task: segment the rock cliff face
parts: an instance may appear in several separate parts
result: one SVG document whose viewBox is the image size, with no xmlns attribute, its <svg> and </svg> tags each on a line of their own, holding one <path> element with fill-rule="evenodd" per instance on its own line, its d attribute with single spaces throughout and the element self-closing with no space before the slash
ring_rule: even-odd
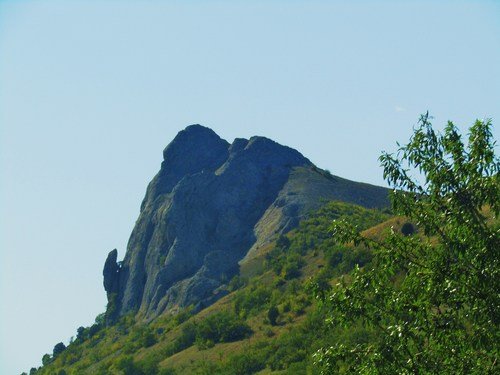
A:
<svg viewBox="0 0 500 375">
<path fill-rule="evenodd" d="M 113 306 L 114 317 L 135 311 L 145 318 L 152 318 L 166 311 L 192 305 L 199 309 L 212 303 L 224 295 L 223 284 L 239 271 L 239 263 L 251 259 L 259 247 L 295 227 L 303 215 L 319 206 L 326 200 L 340 200 L 368 207 L 383 207 L 388 205 L 387 190 L 379 187 L 348 181 L 321 171 L 297 151 L 263 137 L 253 137 L 249 139 L 235 139 L 231 145 L 209 129 L 195 124 L 180 132 L 164 151 L 161 169 L 148 186 L 138 219 L 131 235 L 124 260 L 118 265 L 116 249 L 109 253 L 104 269 L 104 287 Z"/>
</svg>

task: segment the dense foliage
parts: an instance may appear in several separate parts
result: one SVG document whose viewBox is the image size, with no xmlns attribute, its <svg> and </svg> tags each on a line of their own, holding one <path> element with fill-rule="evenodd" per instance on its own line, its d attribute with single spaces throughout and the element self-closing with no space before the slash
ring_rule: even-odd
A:
<svg viewBox="0 0 500 375">
<path fill-rule="evenodd" d="M 384 169 L 384 176 L 395 189 L 392 197 L 394 211 L 414 221 L 422 235 L 403 235 L 395 231 L 383 240 L 367 239 L 345 221 L 337 221 L 333 226 L 334 238 L 344 243 L 352 242 L 366 246 L 374 255 L 373 263 L 363 268 L 357 267 L 350 277 L 339 281 L 325 300 L 330 310 L 329 320 L 332 327 L 361 324 L 376 333 L 374 339 L 355 344 L 334 342 L 317 352 L 316 360 L 325 373 L 382 374 L 480 374 L 498 373 L 498 361 L 500 337 L 500 269 L 499 260 L 500 242 L 498 221 L 491 221 L 489 217 L 498 215 L 500 207 L 499 159 L 495 156 L 490 121 L 477 121 L 470 129 L 467 146 L 456 128 L 450 121 L 442 135 L 434 131 L 428 115 L 424 115 L 409 143 L 401 148 L 397 155 L 383 154 L 380 159 Z M 412 177 L 409 171 L 414 171 L 418 177 Z"/>
<path fill-rule="evenodd" d="M 305 263 L 304 255 L 312 250 L 316 255 L 320 252 L 326 255 L 330 267 L 328 271 L 335 270 L 337 275 L 348 272 L 357 264 L 361 266 L 370 260 L 371 255 L 363 248 L 350 248 L 337 244 L 331 235 L 330 227 L 333 220 L 347 217 L 360 230 L 366 229 L 390 217 L 388 213 L 377 210 L 370 210 L 350 204 L 339 202 L 328 202 L 308 219 L 301 222 L 298 230 L 289 238 L 281 235 L 276 242 L 276 246 L 267 256 L 268 263 L 275 273 L 288 280 L 300 276 L 301 270 Z"/>
</svg>

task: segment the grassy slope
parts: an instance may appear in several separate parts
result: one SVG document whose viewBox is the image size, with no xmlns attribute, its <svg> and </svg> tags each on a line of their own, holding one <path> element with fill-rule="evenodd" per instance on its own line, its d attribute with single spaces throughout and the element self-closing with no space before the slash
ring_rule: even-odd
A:
<svg viewBox="0 0 500 375">
<path fill-rule="evenodd" d="M 398 231 L 404 222 L 403 218 L 389 218 L 388 214 L 343 203 L 330 202 L 302 223 L 299 228 L 275 243 L 260 249 L 259 256 L 242 266 L 240 279 L 233 280 L 229 287 L 236 289 L 216 303 L 193 316 L 185 313 L 177 317 L 164 315 L 146 325 L 129 316 L 124 318 L 115 326 L 101 329 L 91 337 L 73 343 L 50 363 L 36 373 L 43 374 L 153 374 L 272 373 L 314 373 L 311 364 L 311 354 L 324 343 L 335 338 L 324 336 L 323 315 L 308 286 L 312 281 L 331 283 L 336 277 L 349 271 L 356 263 L 361 265 L 370 260 L 366 250 L 335 246 L 329 234 L 330 222 L 339 217 L 348 217 L 362 228 L 369 228 L 364 232 L 367 236 L 377 238 L 392 227 Z M 242 340 L 216 343 L 200 340 L 184 349 L 180 345 L 177 351 L 173 348 L 185 334 L 186 327 L 193 324 L 199 325 L 206 317 L 221 312 L 229 312 L 248 325 L 253 333 Z M 267 316 L 270 306 L 278 307 L 279 315 L 276 325 L 270 325 Z M 368 335 L 354 327 L 353 333 L 337 332 L 338 339 L 352 339 L 353 334 Z"/>
</svg>

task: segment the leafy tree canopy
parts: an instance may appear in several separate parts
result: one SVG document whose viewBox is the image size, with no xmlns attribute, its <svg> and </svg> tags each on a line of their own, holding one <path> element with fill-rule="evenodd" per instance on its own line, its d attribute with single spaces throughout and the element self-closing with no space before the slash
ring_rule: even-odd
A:
<svg viewBox="0 0 500 375">
<path fill-rule="evenodd" d="M 434 130 L 428 114 L 422 116 L 408 144 L 400 148 L 396 155 L 384 153 L 380 158 L 384 171 L 384 177 L 394 189 L 392 200 L 395 213 L 406 217 L 418 227 L 418 234 L 408 237 L 395 230 L 383 240 L 375 241 L 361 236 L 354 226 L 343 220 L 334 222 L 332 230 L 335 239 L 344 243 L 365 244 L 374 254 L 373 262 L 362 268 L 357 267 L 351 275 L 340 280 L 324 300 L 330 310 L 329 321 L 333 327 L 360 324 L 373 330 L 376 338 L 352 345 L 340 343 L 322 349 L 315 354 L 315 360 L 325 373 L 388 374 L 485 374 L 498 372 L 500 332 L 500 269 L 499 265 L 500 231 L 497 218 L 500 208 L 500 163 L 495 151 L 491 121 L 478 121 L 470 128 L 466 145 L 456 127 L 449 121 L 442 135 Z"/>
<path fill-rule="evenodd" d="M 53 349 L 53 357 L 55 357 L 61 353 L 66 349 L 66 346 L 61 342 L 60 342 L 56 344 Z"/>
</svg>

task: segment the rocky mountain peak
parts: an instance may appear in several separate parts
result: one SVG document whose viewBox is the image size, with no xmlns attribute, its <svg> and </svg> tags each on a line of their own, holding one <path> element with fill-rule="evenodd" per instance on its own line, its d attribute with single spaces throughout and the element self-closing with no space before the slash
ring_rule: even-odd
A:
<svg viewBox="0 0 500 375">
<path fill-rule="evenodd" d="M 199 125 L 190 125 L 178 133 L 176 137 L 170 142 L 163 152 L 163 160 L 160 171 L 150 184 L 143 205 L 153 198 L 162 194 L 169 193 L 183 177 L 192 175 L 207 170 L 214 170 L 224 163 L 229 154 L 229 143 L 218 136 L 212 129 Z"/>
<path fill-rule="evenodd" d="M 229 146 L 228 142 L 220 138 L 212 129 L 196 124 L 187 127 L 183 130 L 179 132 L 173 140 L 163 151 L 163 156 L 165 161 L 178 158 L 179 154 L 184 154 L 189 152 L 198 151 L 193 156 L 198 156 L 201 154 L 207 154 L 216 153 L 224 149 L 227 151 Z"/>
<path fill-rule="evenodd" d="M 332 177 L 317 168 L 299 152 L 264 137 L 238 138 L 231 144 L 221 138 L 211 129 L 198 125 L 191 125 L 177 134 L 163 152 L 164 159 L 159 172 L 150 183 L 141 207 L 141 212 L 131 235 L 123 263 L 118 267 L 116 251 L 110 252 L 104 268 L 104 284 L 116 316 L 136 311 L 147 319 L 191 304 L 199 309 L 212 303 L 226 293 L 222 285 L 239 271 L 239 263 L 252 258 L 259 247 L 295 227 L 303 216 L 326 200 L 336 199 L 359 204 L 368 207 L 381 207 L 387 205 L 387 191 L 382 188 Z"/>
</svg>

